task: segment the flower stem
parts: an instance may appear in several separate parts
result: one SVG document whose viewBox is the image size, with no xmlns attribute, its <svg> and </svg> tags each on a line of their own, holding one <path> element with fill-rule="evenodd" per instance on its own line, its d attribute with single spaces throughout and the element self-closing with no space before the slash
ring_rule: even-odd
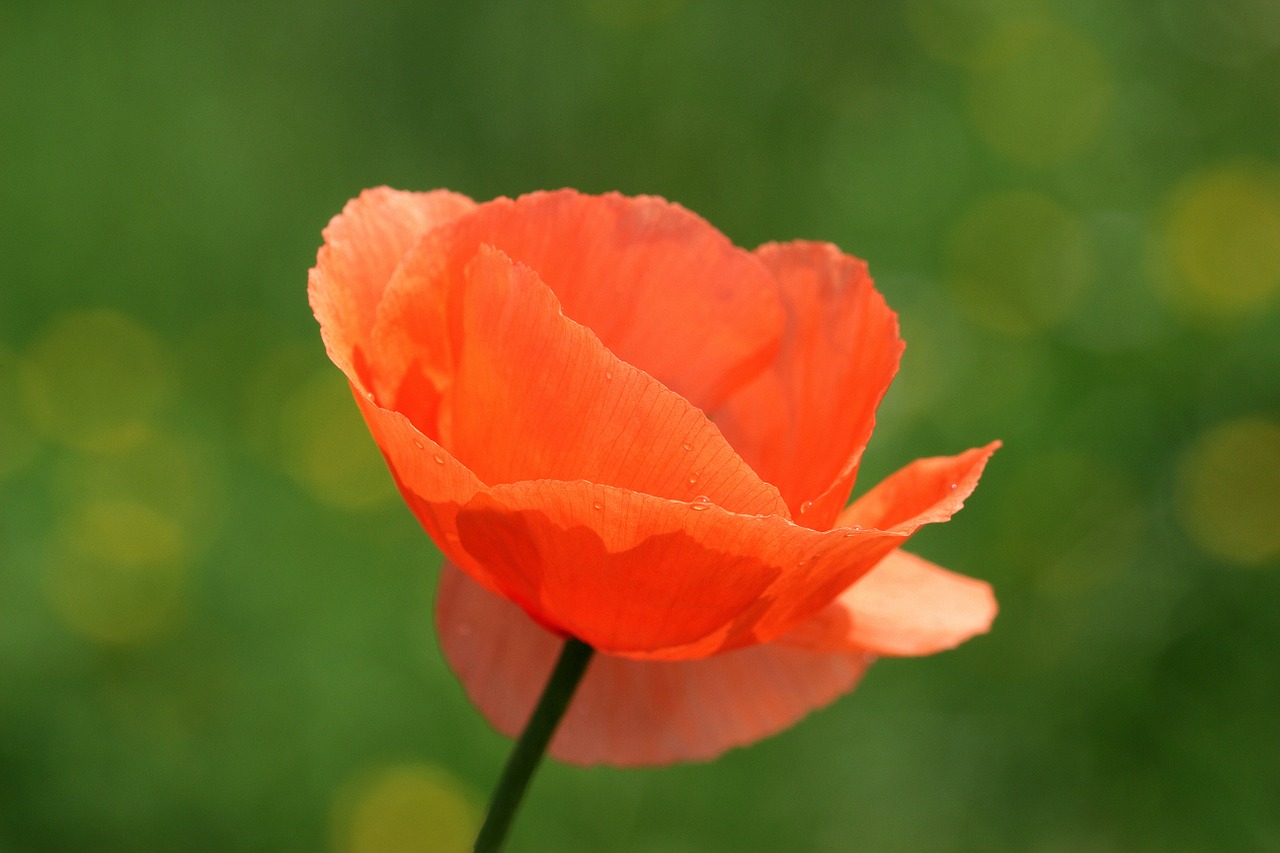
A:
<svg viewBox="0 0 1280 853">
<path fill-rule="evenodd" d="M 489 809 L 474 846 L 474 853 L 494 853 L 502 849 L 508 831 L 530 781 L 586 669 L 594 650 L 584 642 L 571 637 L 567 639 L 535 709 L 507 762 L 490 802 Z"/>
</svg>

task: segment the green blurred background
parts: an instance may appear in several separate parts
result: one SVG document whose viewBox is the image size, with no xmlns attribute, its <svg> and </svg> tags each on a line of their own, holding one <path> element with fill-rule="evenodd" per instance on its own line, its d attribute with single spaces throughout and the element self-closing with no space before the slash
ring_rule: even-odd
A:
<svg viewBox="0 0 1280 853">
<path fill-rule="evenodd" d="M 400 502 L 310 317 L 304 286 L 325 222 L 364 186 L 449 187 L 481 199 L 558 186 L 662 194 L 704 215 L 741 245 L 800 237 L 831 240 L 865 258 L 902 323 L 909 349 L 880 419 L 859 489 L 914 457 L 1007 442 L 957 521 L 917 537 L 921 554 L 994 583 L 1003 607 L 993 632 L 948 655 L 878 663 L 859 690 L 782 735 L 709 764 L 630 772 L 544 767 L 516 830 L 513 851 L 1280 851 L 1280 1 L 1256 0 L 830 3 L 741 0 L 556 0 L 552 2 L 3 2 L 0 11 L 0 851 L 462 851 L 508 747 L 470 707 L 437 652 L 430 613 L 438 555 Z"/>
</svg>

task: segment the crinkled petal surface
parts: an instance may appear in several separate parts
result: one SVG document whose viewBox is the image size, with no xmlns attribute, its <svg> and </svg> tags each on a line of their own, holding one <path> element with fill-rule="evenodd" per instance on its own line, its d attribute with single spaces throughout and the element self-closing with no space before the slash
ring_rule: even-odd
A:
<svg viewBox="0 0 1280 853">
<path fill-rule="evenodd" d="M 566 190 L 489 201 L 448 227 L 433 232 L 406 256 L 380 308 L 376 331 L 386 390 L 429 382 L 440 388 L 453 374 L 451 346 L 460 329 L 443 321 L 450 311 L 446 303 L 481 245 L 490 245 L 534 271 L 554 292 L 569 317 L 590 329 L 619 359 L 640 369 L 705 412 L 713 409 L 729 394 L 760 372 L 776 355 L 784 320 L 776 282 L 758 258 L 736 247 L 712 225 L 679 206 L 654 197 L 588 196 Z"/>
<path fill-rule="evenodd" d="M 760 246 L 756 254 L 777 279 L 787 318 L 778 359 L 765 371 L 732 395 L 713 417 L 737 450 L 762 477 L 780 489 L 797 523 L 816 529 L 829 529 L 851 491 L 861 456 L 872 433 L 876 409 L 896 373 L 903 348 L 896 317 L 874 287 L 864 262 L 844 254 L 828 243 L 798 242 Z"/>
<path fill-rule="evenodd" d="M 441 400 L 441 429 L 450 452 L 490 485 L 540 479 L 585 480 L 677 500 L 692 500 L 701 495 L 734 512 L 786 515 L 786 507 L 777 491 L 747 466 L 702 412 L 648 375 L 618 358 L 588 329 L 563 315 L 555 296 L 530 267 L 515 264 L 500 251 L 484 245 L 466 269 L 466 291 L 461 301 L 463 333 L 457 349 L 453 381 Z"/>
<path fill-rule="evenodd" d="M 821 652 L 768 643 L 693 661 L 640 661 L 596 653 L 548 751 L 558 759 L 576 764 L 649 765 L 714 758 L 728 749 L 750 743 L 784 729 L 853 688 L 873 658 L 863 651 Z M 562 647 L 563 641 L 539 627 L 514 605 L 489 593 L 447 563 L 443 565 L 438 600 L 438 630 L 443 651 L 471 699 L 495 728 L 511 737 L 520 734 Z"/>
<path fill-rule="evenodd" d="M 894 552 L 845 591 L 827 607 L 779 640 L 786 645 L 818 651 L 867 651 L 880 656 L 919 656 L 947 650 L 989 629 L 998 609 L 991 587 L 983 581 L 950 572 L 922 558 L 900 550 Z"/>
</svg>

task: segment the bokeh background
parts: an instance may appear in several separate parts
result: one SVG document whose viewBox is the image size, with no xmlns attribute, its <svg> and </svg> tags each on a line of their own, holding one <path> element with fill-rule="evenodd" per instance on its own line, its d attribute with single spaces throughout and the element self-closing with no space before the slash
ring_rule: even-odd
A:
<svg viewBox="0 0 1280 853">
<path fill-rule="evenodd" d="M 916 538 L 921 554 L 994 583 L 1003 607 L 993 632 L 948 655 L 878 663 L 859 690 L 780 736 L 710 764 L 626 772 L 545 766 L 516 830 L 513 851 L 1280 851 L 1280 4 L 1275 0 L 772 2 L 757 0 L 550 0 L 546 2 L 3 2 L 0 14 L 0 851 L 463 851 L 509 746 L 473 712 L 439 656 L 430 619 L 438 555 L 399 500 L 308 312 L 304 286 L 325 222 L 364 186 L 449 187 L 481 199 L 561 186 L 662 194 L 706 216 L 740 245 L 800 237 L 830 240 L 867 259 L 909 342 L 901 373 L 884 406 L 859 489 L 911 459 L 1005 439 L 978 492 L 955 521 Z"/>
</svg>

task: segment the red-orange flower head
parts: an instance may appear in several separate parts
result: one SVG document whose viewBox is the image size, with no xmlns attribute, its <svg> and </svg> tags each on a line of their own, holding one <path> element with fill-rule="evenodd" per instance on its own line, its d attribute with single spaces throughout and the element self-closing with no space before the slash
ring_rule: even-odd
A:
<svg viewBox="0 0 1280 853">
<path fill-rule="evenodd" d="M 852 688 L 874 656 L 932 654 L 987 630 L 997 608 L 989 587 L 898 550 L 920 525 L 947 520 L 970 494 L 996 445 L 909 464 L 846 507 L 877 406 L 897 369 L 902 348 L 896 322 L 860 261 L 825 243 L 794 242 L 741 251 L 702 218 L 659 198 L 548 192 L 482 203 L 448 191 L 405 193 L 382 188 L 364 192 L 328 225 L 308 289 L 329 355 L 343 371 L 406 502 L 446 557 L 438 599 L 438 628 L 444 651 L 473 701 L 499 730 L 514 735 L 527 719 L 564 636 L 578 637 L 598 651 L 551 746 L 551 754 L 570 762 L 634 765 L 707 758 L 775 732 Z"/>
</svg>

